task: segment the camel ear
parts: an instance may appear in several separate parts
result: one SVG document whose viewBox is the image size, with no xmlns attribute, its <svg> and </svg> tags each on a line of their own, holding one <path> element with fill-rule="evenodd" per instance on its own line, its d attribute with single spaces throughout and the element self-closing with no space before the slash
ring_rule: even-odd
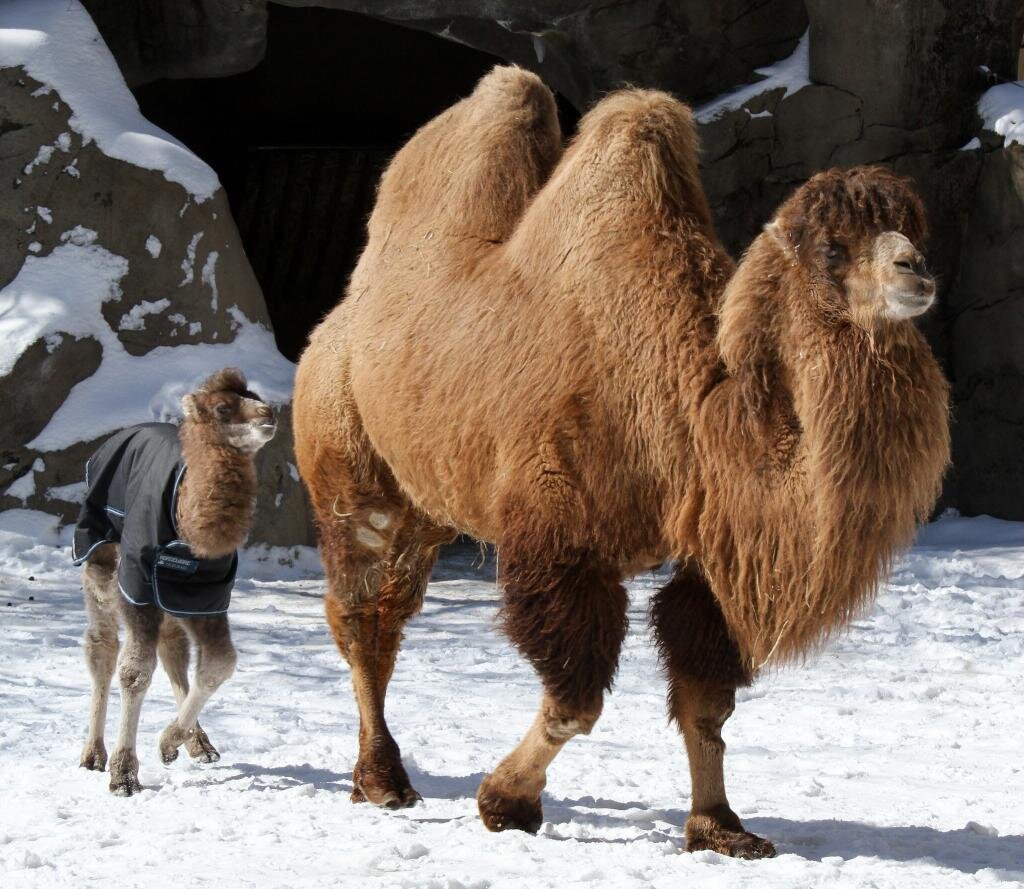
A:
<svg viewBox="0 0 1024 889">
<path fill-rule="evenodd" d="M 751 410 L 761 414 L 766 408 L 772 386 L 776 384 L 779 359 L 775 330 L 776 299 L 768 283 L 777 278 L 770 266 L 770 256 L 764 238 L 777 237 L 776 233 L 766 231 L 751 245 L 726 288 L 719 313 L 718 347 L 727 371 L 741 386 L 745 400 Z"/>
<path fill-rule="evenodd" d="M 184 396 L 181 401 L 184 417 L 190 419 L 195 419 L 198 415 L 198 409 L 194 393 L 191 393 Z"/>
</svg>

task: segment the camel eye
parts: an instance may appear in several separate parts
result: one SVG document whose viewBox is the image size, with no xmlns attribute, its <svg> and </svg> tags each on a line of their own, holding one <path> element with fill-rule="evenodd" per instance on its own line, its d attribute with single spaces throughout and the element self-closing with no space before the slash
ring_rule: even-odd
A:
<svg viewBox="0 0 1024 889">
<path fill-rule="evenodd" d="M 227 404 L 221 403 L 216 406 L 215 410 L 216 414 L 219 419 L 227 419 L 230 415 L 230 409 Z"/>
<path fill-rule="evenodd" d="M 840 244 L 831 243 L 824 249 L 824 257 L 829 267 L 834 269 L 844 263 L 847 257 L 846 249 Z"/>
</svg>

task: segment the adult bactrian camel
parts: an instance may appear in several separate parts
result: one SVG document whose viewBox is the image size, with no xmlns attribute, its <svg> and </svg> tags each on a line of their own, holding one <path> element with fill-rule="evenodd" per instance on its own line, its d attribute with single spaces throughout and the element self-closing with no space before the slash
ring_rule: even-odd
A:
<svg viewBox="0 0 1024 889">
<path fill-rule="evenodd" d="M 362 723 L 352 799 L 399 807 L 417 800 L 383 716 L 384 699 L 405 620 L 418 610 L 438 545 L 459 531 L 499 545 L 505 629 L 541 675 L 545 695 L 524 741 L 481 783 L 479 813 L 489 829 L 538 828 L 546 769 L 568 738 L 592 729 L 612 680 L 626 627 L 624 577 L 673 557 L 676 575 L 655 597 L 651 615 L 670 681 L 669 707 L 685 738 L 693 786 L 687 845 L 750 858 L 774 854 L 772 843 L 745 832 L 724 795 L 722 729 L 741 687 L 766 663 L 792 659 L 814 648 L 861 607 L 932 506 L 948 456 L 947 385 L 911 318 L 929 307 L 935 291 L 917 248 L 926 229 L 921 205 L 905 182 L 879 167 L 821 173 L 797 191 L 753 244 L 736 273 L 716 237 L 697 173 L 697 141 L 689 109 L 663 93 L 632 90 L 609 95 L 588 113 L 563 157 L 552 96 L 533 75 L 501 67 L 483 79 L 473 94 L 422 128 L 396 156 L 383 178 L 365 249 L 345 299 L 314 333 L 298 369 L 294 417 L 299 464 L 314 504 L 328 579 L 327 617 L 351 670 Z"/>
</svg>

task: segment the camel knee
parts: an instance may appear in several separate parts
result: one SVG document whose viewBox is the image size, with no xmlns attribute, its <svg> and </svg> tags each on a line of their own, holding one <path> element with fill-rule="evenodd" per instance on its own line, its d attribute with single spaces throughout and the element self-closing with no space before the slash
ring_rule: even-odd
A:
<svg viewBox="0 0 1024 889">
<path fill-rule="evenodd" d="M 151 654 L 133 654 L 123 657 L 118 672 L 119 680 L 123 690 L 133 692 L 144 692 L 150 686 L 156 663 L 155 652 Z"/>
<path fill-rule="evenodd" d="M 584 709 L 569 709 L 553 701 L 546 701 L 542 708 L 542 714 L 544 731 L 550 743 L 559 744 L 579 734 L 589 735 L 600 716 L 603 708 L 603 699 L 599 699 L 596 704 Z"/>
<path fill-rule="evenodd" d="M 217 688 L 229 679 L 233 674 L 237 665 L 237 652 L 232 645 L 213 651 L 204 651 L 202 657 L 202 663 L 197 676 L 198 681 L 211 688 Z"/>
</svg>

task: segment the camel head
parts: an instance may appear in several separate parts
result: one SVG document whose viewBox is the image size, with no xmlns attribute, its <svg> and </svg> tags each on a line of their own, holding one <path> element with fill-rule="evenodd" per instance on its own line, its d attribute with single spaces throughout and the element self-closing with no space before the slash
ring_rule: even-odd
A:
<svg viewBox="0 0 1024 889">
<path fill-rule="evenodd" d="M 225 368 L 210 376 L 194 391 L 181 399 L 186 423 L 204 427 L 217 439 L 243 453 L 255 453 L 274 437 L 277 426 L 273 409 L 248 388 L 244 374 L 236 368 Z"/>
<path fill-rule="evenodd" d="M 846 331 L 866 331 L 870 337 L 899 328 L 934 304 L 936 284 L 926 269 L 921 249 L 927 232 L 923 206 L 906 180 L 881 167 L 861 167 L 848 170 L 833 169 L 815 175 L 789 198 L 749 248 L 725 290 L 720 307 L 718 345 L 730 375 L 742 379 L 754 405 L 762 403 L 780 376 L 791 381 L 812 353 Z"/>
<path fill-rule="evenodd" d="M 811 307 L 830 321 L 848 320 L 869 331 L 887 323 L 898 323 L 922 314 L 934 304 L 936 287 L 920 249 L 927 231 L 923 208 L 908 181 L 881 167 L 861 167 L 848 170 L 835 169 L 819 173 L 800 188 L 781 208 L 766 231 L 784 254 L 791 256 L 796 277 L 804 279 L 803 292 L 811 299 Z"/>
</svg>

